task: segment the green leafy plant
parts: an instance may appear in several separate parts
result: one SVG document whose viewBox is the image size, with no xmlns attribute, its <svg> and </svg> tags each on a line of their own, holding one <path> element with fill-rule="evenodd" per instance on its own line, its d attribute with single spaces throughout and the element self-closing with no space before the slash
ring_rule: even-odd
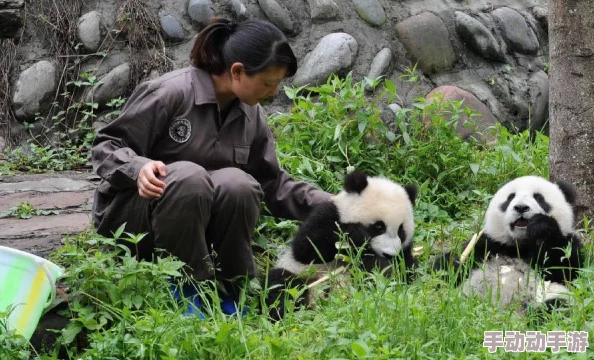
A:
<svg viewBox="0 0 594 360">
<path fill-rule="evenodd" d="M 46 210 L 38 209 L 28 202 L 23 202 L 18 205 L 0 213 L 0 218 L 8 217 L 12 217 L 20 219 L 27 219 L 33 216 L 43 216 L 55 214 L 59 212 L 52 210 Z"/>
</svg>

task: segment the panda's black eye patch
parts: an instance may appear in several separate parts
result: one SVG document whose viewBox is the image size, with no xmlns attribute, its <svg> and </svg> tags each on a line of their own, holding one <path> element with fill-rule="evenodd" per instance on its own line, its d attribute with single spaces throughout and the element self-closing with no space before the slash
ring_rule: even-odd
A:
<svg viewBox="0 0 594 360">
<path fill-rule="evenodd" d="M 400 238 L 401 242 L 404 242 L 406 238 L 406 234 L 403 227 L 403 225 L 402 223 L 399 227 L 398 232 L 398 237 Z"/>
<path fill-rule="evenodd" d="M 547 213 L 551 210 L 551 208 L 550 204 L 547 203 L 543 195 L 539 193 L 535 193 L 534 192 L 533 197 L 537 202 L 542 209 Z"/>
<path fill-rule="evenodd" d="M 503 202 L 500 206 L 500 210 L 503 212 L 505 212 L 507 209 L 510 203 L 515 197 L 515 193 L 510 193 L 507 198 L 505 202 Z"/>
<path fill-rule="evenodd" d="M 382 221 L 377 221 L 369 227 L 370 231 L 372 234 L 372 236 L 376 236 L 385 233 L 386 229 L 386 226 L 384 222 Z"/>
</svg>

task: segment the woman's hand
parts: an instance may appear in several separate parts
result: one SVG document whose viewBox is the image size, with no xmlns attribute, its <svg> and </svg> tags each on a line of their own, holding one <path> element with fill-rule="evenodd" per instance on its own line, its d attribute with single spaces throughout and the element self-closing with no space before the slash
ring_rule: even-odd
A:
<svg viewBox="0 0 594 360">
<path fill-rule="evenodd" d="M 140 197 L 149 199 L 162 197 L 166 186 L 166 183 L 158 179 L 155 173 L 163 177 L 166 175 L 166 165 L 160 161 L 150 161 L 143 166 L 140 171 L 137 180 L 137 184 Z"/>
</svg>

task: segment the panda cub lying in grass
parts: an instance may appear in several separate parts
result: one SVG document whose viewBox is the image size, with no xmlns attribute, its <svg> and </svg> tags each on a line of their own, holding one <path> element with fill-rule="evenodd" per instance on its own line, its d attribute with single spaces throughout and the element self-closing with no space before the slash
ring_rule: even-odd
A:
<svg viewBox="0 0 594 360">
<path fill-rule="evenodd" d="M 414 228 L 413 206 L 417 190 L 415 185 L 402 186 L 385 178 L 367 176 L 364 172 L 355 171 L 345 175 L 344 190 L 334 196 L 327 202 L 314 208 L 306 220 L 302 223 L 288 248 L 281 252 L 275 266 L 267 273 L 267 285 L 269 289 L 266 300 L 270 318 L 274 320 L 280 320 L 285 314 L 284 297 L 285 289 L 296 287 L 304 292 L 297 302 L 298 306 L 310 304 L 307 285 L 326 273 L 341 265 L 337 257 L 339 251 L 336 245 L 344 237 L 355 254 L 360 253 L 364 269 L 370 271 L 377 267 L 382 269 L 394 265 L 391 261 L 397 258 L 403 261 L 403 268 L 413 269 L 412 243 Z M 313 276 L 309 269 L 315 268 Z"/>
<path fill-rule="evenodd" d="M 574 188 L 569 184 L 562 182 L 553 183 L 543 178 L 534 176 L 524 176 L 509 182 L 499 189 L 492 199 L 486 212 L 483 235 L 478 240 L 474 249 L 474 259 L 470 258 L 464 265 L 468 270 L 460 269 L 460 261 L 449 252 L 437 259 L 434 265 L 434 270 L 445 270 L 450 265 L 454 265 L 453 270 L 460 276 L 470 273 L 463 286 L 463 291 L 467 294 L 475 293 L 484 297 L 490 297 L 500 305 L 505 306 L 515 301 L 521 301 L 523 305 L 545 305 L 549 311 L 570 299 L 565 284 L 577 278 L 580 267 L 584 265 L 584 256 L 581 250 L 583 246 L 573 228 L 574 218 L 573 206 L 575 199 Z"/>
</svg>

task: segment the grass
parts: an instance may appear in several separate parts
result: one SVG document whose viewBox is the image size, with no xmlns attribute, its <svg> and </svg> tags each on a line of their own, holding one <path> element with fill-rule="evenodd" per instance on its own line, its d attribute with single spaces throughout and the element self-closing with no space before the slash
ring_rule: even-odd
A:
<svg viewBox="0 0 594 360">
<path fill-rule="evenodd" d="M 60 346 L 71 359 L 449 359 L 506 359 L 593 358 L 592 348 L 585 354 L 553 353 L 548 349 L 543 353 L 490 353 L 482 346 L 484 330 L 589 331 L 594 327 L 594 252 L 591 240 L 594 232 L 588 219 L 584 219 L 582 232 L 589 241 L 586 249 L 589 262 L 572 288 L 576 305 L 570 310 L 558 311 L 541 320 L 532 314 L 522 318 L 514 308 L 497 308 L 485 300 L 464 296 L 458 288 L 445 284 L 427 270 L 433 256 L 445 248 L 458 247 L 480 229 L 483 215 L 491 195 L 506 180 L 526 174 L 548 176 L 548 137 L 538 133 L 511 133 L 501 126 L 493 129 L 496 140 L 492 145 L 460 140 L 453 130 L 461 114 L 471 114 L 461 103 L 443 102 L 428 104 L 421 98 L 397 115 L 395 128 L 387 129 L 379 119 L 379 104 L 398 100 L 394 85 L 386 81 L 383 92 L 374 99 L 365 98 L 364 89 L 368 82 L 355 83 L 349 76 L 343 80 L 333 78 L 315 90 L 317 96 L 292 89 L 285 89 L 295 104 L 291 112 L 272 116 L 270 122 L 277 135 L 279 158 L 283 167 L 298 178 L 313 182 L 332 192 L 338 191 L 345 173 L 355 167 L 403 182 L 415 182 L 421 187 L 416 208 L 415 245 L 423 246 L 416 280 L 408 286 L 397 277 L 387 277 L 378 272 L 366 273 L 353 266 L 349 267 L 350 281 L 345 284 L 335 279 L 324 285 L 334 289 L 327 297 L 319 300 L 315 310 L 290 311 L 282 322 L 271 323 L 259 312 L 266 288 L 259 280 L 250 281 L 241 302 L 252 309 L 245 318 L 227 317 L 215 306 L 217 298 L 213 283 L 202 283 L 201 292 L 214 300 L 205 309 L 207 321 L 184 317 L 168 290 L 168 278 L 183 279 L 183 264 L 169 257 L 153 263 L 132 258 L 114 239 L 126 239 L 132 244 L 142 241 L 141 236 L 118 231 L 111 240 L 90 232 L 71 237 L 51 258 L 69 270 L 62 282 L 74 297 L 66 314 L 72 319 L 62 332 L 57 346 L 37 353 L 20 337 L 0 330 L 0 359 L 35 357 L 56 360 Z M 262 274 L 274 260 L 278 249 L 290 239 L 298 223 L 262 216 L 256 230 L 256 241 L 267 250 L 256 259 Z"/>
</svg>

